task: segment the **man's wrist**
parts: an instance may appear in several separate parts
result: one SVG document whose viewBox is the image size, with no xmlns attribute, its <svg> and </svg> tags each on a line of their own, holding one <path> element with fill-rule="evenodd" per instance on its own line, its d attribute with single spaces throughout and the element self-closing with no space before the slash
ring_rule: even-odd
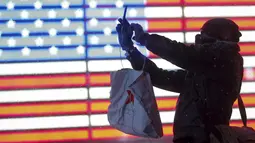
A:
<svg viewBox="0 0 255 143">
<path fill-rule="evenodd" d="M 126 52 L 129 52 L 127 53 L 132 54 L 136 49 L 133 45 L 126 48 L 127 49 Z"/>
<path fill-rule="evenodd" d="M 140 37 L 139 42 L 140 44 L 144 46 L 146 45 L 149 35 L 148 33 L 145 33 Z"/>
<path fill-rule="evenodd" d="M 130 40 L 131 41 L 124 41 L 121 45 L 122 49 L 126 51 L 127 50 L 131 47 L 133 47 L 134 43 Z"/>
</svg>

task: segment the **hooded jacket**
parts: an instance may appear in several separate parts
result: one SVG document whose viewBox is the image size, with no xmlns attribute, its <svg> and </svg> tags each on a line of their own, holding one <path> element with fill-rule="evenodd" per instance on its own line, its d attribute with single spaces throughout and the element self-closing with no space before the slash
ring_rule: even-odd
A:
<svg viewBox="0 0 255 143">
<path fill-rule="evenodd" d="M 168 71 L 157 67 L 152 61 L 145 57 L 136 49 L 129 53 L 128 59 L 135 70 L 141 70 L 144 62 L 144 58 L 146 58 L 143 70 L 149 73 L 152 81 L 153 86 L 166 90 L 180 93 L 176 106 L 176 110 L 174 120 L 174 126 L 173 130 L 174 136 L 174 142 L 184 138 L 190 138 L 190 141 L 197 143 L 207 142 L 208 138 L 208 131 L 204 126 L 212 126 L 222 124 L 229 125 L 230 118 L 232 113 L 232 107 L 240 92 L 239 88 L 242 81 L 243 67 L 243 59 L 239 53 L 240 49 L 236 43 L 215 40 L 201 44 L 186 45 L 169 39 L 165 37 L 156 34 L 148 35 L 146 37 L 146 41 L 145 45 L 147 49 L 162 58 L 181 68 L 182 69 Z"/>
</svg>

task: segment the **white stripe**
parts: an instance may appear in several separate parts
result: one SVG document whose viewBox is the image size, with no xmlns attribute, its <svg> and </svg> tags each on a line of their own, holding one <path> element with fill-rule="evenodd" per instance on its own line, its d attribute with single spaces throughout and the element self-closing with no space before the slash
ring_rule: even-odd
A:
<svg viewBox="0 0 255 143">
<path fill-rule="evenodd" d="M 28 102 L 45 101 L 49 101 L 68 100 L 82 100 L 87 99 L 88 95 L 87 94 L 87 89 L 85 88 L 73 88 L 69 89 L 54 89 L 36 90 L 29 90 L 11 91 L 0 91 L 0 103 L 20 102 Z"/>
<path fill-rule="evenodd" d="M 165 90 L 155 87 L 154 88 L 154 93 L 156 97 L 172 97 L 179 96 L 179 93 L 169 91 Z"/>
<path fill-rule="evenodd" d="M 255 41 L 255 37 L 254 34 L 255 36 L 255 31 L 254 30 L 252 31 L 241 31 L 242 35 L 242 37 L 240 37 L 240 41 L 243 42 L 254 42 Z"/>
<path fill-rule="evenodd" d="M 126 60 L 122 60 L 123 66 L 121 65 L 121 61 L 119 60 L 90 60 L 92 61 L 88 61 L 89 71 L 90 72 L 94 72 L 111 71 L 115 71 L 119 70 L 123 68 L 132 68 L 130 62 Z M 163 59 L 152 59 L 153 63 L 154 61 L 158 67 L 161 68 L 169 70 L 181 69 L 178 67 Z M 255 67 L 255 56 L 243 56 L 244 60 L 244 66 L 245 68 L 250 67 Z M 110 65 L 112 66 L 109 66 Z"/>
<path fill-rule="evenodd" d="M 241 89 L 241 93 L 255 93 L 255 82 L 243 82 L 242 85 Z"/>
<path fill-rule="evenodd" d="M 109 99 L 110 97 L 110 93 L 111 87 L 93 87 L 89 88 L 89 94 L 91 99 Z"/>
<path fill-rule="evenodd" d="M 121 60 L 123 61 L 119 60 L 92 60 L 88 61 L 88 71 L 90 72 L 94 72 L 111 71 L 115 71 L 119 70 L 123 68 L 132 68 L 132 67 L 129 61 L 127 60 Z M 123 63 L 123 67 L 122 65 Z"/>
<path fill-rule="evenodd" d="M 93 87 L 89 88 L 89 94 L 91 99 L 109 99 L 110 97 L 110 93 L 111 87 Z M 158 97 L 178 97 L 179 95 L 179 93 L 169 91 L 165 90 L 155 87 L 153 87 L 155 96 Z M 242 84 L 241 93 L 255 93 L 255 82 L 243 82 Z"/>
<path fill-rule="evenodd" d="M 123 68 L 132 68 L 132 67 L 129 61 L 125 60 L 122 60 L 123 66 L 122 68 L 121 61 L 119 60 L 90 60 L 92 61 L 88 61 L 89 71 L 90 72 L 110 71 L 115 71 L 119 70 Z M 152 61 L 156 63 L 159 68 L 172 69 L 181 69 L 163 59 L 152 59 Z M 109 66 L 110 65 L 112 66 Z"/>
<path fill-rule="evenodd" d="M 185 7 L 184 9 L 184 13 L 185 17 L 244 17 L 255 16 L 255 6 L 194 6 L 190 7 Z"/>
<path fill-rule="evenodd" d="M 89 94 L 91 99 L 109 99 L 110 97 L 110 93 L 111 87 L 93 87 L 89 88 Z M 178 93 L 172 92 L 164 90 L 154 87 L 152 88 L 154 88 L 154 92 L 156 97 L 166 97 L 177 96 L 180 94 Z"/>
<path fill-rule="evenodd" d="M 255 32 L 255 31 L 241 31 L 242 35 L 241 39 L 240 37 L 240 42 L 255 42 L 255 36 L 254 38 Z M 194 43 L 195 41 L 195 35 L 201 33 L 197 31 L 198 32 L 189 32 L 185 33 L 186 42 L 189 43 Z"/>
<path fill-rule="evenodd" d="M 49 117 L 41 117 L 25 118 L 7 119 L 0 119 L 0 130 L 20 130 L 39 129 L 60 128 L 77 127 L 87 127 L 89 124 L 89 119 L 87 115 L 78 115 L 74 116 L 67 116 Z"/>
<path fill-rule="evenodd" d="M 174 122 L 175 112 L 176 111 L 162 111 L 164 112 L 160 112 L 160 116 L 162 124 L 163 123 L 173 123 Z"/>
<path fill-rule="evenodd" d="M 255 56 L 243 56 L 244 63 L 243 64 L 244 67 L 247 68 L 255 67 Z"/>
<path fill-rule="evenodd" d="M 156 34 L 162 36 L 163 36 L 172 40 L 175 40 L 179 42 L 184 42 L 184 33 L 182 32 L 159 32 L 161 33 L 158 32 L 156 33 L 150 33 L 152 34 Z"/>
<path fill-rule="evenodd" d="M 182 69 L 173 64 L 163 59 L 156 58 L 158 59 L 152 59 L 152 60 L 157 66 L 158 67 L 164 69 L 171 70 Z"/>
<path fill-rule="evenodd" d="M 97 115 L 90 115 L 90 122 L 91 126 L 106 126 L 110 125 L 108 119 L 107 114 L 101 114 Z"/>
<path fill-rule="evenodd" d="M 195 36 L 201 32 L 186 32 L 185 34 L 186 42 L 189 43 L 194 43 L 195 41 Z"/>
<path fill-rule="evenodd" d="M 84 61 L 73 61 L 71 62 L 52 62 L 26 63 L 17 63 L 9 64 L 3 63 L 5 64 L 0 64 L 0 75 L 8 75 L 27 74 L 41 74 L 60 73 L 69 73 L 86 72 L 86 62 Z"/>
<path fill-rule="evenodd" d="M 159 18 L 157 17 L 165 18 L 180 17 L 182 17 L 182 8 L 180 7 L 147 7 L 145 8 L 144 9 L 144 14 L 146 18 Z"/>
<path fill-rule="evenodd" d="M 232 119 L 233 120 L 237 120 L 241 119 L 241 117 L 240 112 L 238 108 L 234 108 L 232 112 L 231 120 Z M 251 108 L 246 108 L 247 118 L 248 119 L 255 119 L 255 113 L 254 115 L 255 111 L 255 107 Z"/>
<path fill-rule="evenodd" d="M 94 126 L 108 126 L 109 124 L 107 116 L 107 114 L 101 114 L 99 115 L 91 115 L 90 117 L 91 125 Z M 174 121 L 175 111 L 161 111 L 160 114 L 161 122 L 164 123 L 173 123 Z M 241 115 L 240 117 L 239 109 L 235 108 L 234 107 L 233 112 L 231 118 L 231 120 L 241 120 Z M 255 108 L 246 108 L 247 114 L 247 119 L 255 119 L 255 116 L 254 111 L 255 113 Z M 187 117 L 188 119 L 188 116 Z"/>
<path fill-rule="evenodd" d="M 161 119 L 162 123 L 173 123 L 174 119 L 175 111 L 163 111 L 165 112 L 160 112 Z M 239 109 L 237 108 L 233 108 L 232 117 L 231 115 L 231 120 L 240 120 L 241 118 L 239 111 Z M 254 115 L 255 109 L 255 108 L 246 108 L 247 115 L 247 119 L 255 119 L 255 113 Z M 187 117 L 188 119 L 188 116 Z"/>
</svg>

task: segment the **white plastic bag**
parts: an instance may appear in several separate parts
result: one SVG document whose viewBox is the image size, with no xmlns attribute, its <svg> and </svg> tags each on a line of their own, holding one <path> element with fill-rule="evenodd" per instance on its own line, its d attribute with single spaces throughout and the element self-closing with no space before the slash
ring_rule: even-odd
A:
<svg viewBox="0 0 255 143">
<path fill-rule="evenodd" d="M 159 138 L 163 136 L 162 124 L 161 122 L 159 113 L 154 93 L 149 74 L 142 71 L 137 71 L 130 69 L 123 69 L 118 71 L 110 73 L 111 82 L 110 104 L 108 108 L 108 120 L 111 126 L 125 133 L 133 135 L 142 137 Z"/>
</svg>

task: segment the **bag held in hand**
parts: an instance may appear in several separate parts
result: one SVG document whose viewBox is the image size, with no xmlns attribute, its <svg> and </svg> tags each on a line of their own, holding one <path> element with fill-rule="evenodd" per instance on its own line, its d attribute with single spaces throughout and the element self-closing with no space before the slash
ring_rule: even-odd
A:
<svg viewBox="0 0 255 143">
<path fill-rule="evenodd" d="M 138 71 L 130 69 L 123 69 L 117 71 L 110 74 L 111 81 L 110 104 L 108 108 L 108 120 L 111 126 L 124 133 L 136 136 L 154 138 L 159 138 L 163 136 L 162 124 L 161 122 L 159 113 L 154 93 L 153 88 L 149 74 L 142 71 Z"/>
</svg>

